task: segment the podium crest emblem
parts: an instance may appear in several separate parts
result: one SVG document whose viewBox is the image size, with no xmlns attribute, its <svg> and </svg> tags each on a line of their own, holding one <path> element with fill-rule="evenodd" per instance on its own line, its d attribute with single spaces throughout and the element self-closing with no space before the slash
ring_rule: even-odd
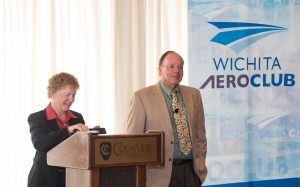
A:
<svg viewBox="0 0 300 187">
<path fill-rule="evenodd" d="M 104 160 L 108 160 L 111 154 L 112 146 L 110 142 L 102 142 L 100 145 L 100 153 L 102 157 Z"/>
</svg>

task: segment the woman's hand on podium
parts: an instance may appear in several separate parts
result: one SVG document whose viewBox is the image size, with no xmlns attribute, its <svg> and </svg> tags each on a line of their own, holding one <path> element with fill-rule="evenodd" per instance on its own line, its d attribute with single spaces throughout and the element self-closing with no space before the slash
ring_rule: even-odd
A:
<svg viewBox="0 0 300 187">
<path fill-rule="evenodd" d="M 80 132 L 85 132 L 89 131 L 89 130 L 88 126 L 85 125 L 81 123 L 78 123 L 78 124 L 67 127 L 67 128 L 70 134 L 71 132 L 71 134 L 75 133 L 79 131 Z"/>
</svg>

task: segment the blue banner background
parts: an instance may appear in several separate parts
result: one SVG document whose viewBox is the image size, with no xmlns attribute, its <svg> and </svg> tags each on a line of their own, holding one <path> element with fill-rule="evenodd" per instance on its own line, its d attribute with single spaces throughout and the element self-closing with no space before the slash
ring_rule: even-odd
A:
<svg viewBox="0 0 300 187">
<path fill-rule="evenodd" d="M 235 184 L 255 186 L 254 183 L 258 185 L 260 181 L 279 181 L 275 179 L 286 179 L 286 186 L 299 186 L 300 166 L 300 97 L 299 78 L 300 36 L 300 0 L 213 0 L 209 1 L 199 0 L 189 0 L 189 84 L 200 89 L 202 94 L 205 111 L 208 142 L 208 155 L 207 159 L 208 175 L 204 185 L 209 186 L 225 184 Z M 246 27 L 224 28 L 219 28 L 208 22 L 230 22 L 262 24 L 285 29 L 250 35 L 248 30 L 266 28 L 266 26 L 247 27 L 246 31 L 240 31 Z M 226 36 L 221 33 L 221 40 L 228 41 L 226 37 L 239 38 L 233 35 L 227 35 L 232 31 L 237 31 L 244 37 L 227 44 L 222 44 L 212 40 L 220 33 L 228 32 Z"/>
</svg>

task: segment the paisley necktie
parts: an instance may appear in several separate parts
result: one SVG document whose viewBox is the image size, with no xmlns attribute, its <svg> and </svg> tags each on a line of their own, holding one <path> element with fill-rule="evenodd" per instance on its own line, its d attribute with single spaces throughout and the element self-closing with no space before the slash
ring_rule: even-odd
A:
<svg viewBox="0 0 300 187">
<path fill-rule="evenodd" d="M 189 130 L 184 109 L 181 104 L 178 100 L 176 93 L 176 89 L 171 92 L 172 100 L 172 107 L 175 121 L 176 125 L 176 130 L 178 134 L 179 143 L 179 147 L 180 151 L 181 152 L 185 155 L 188 155 L 190 152 L 192 148 L 191 141 L 190 133 Z"/>
</svg>

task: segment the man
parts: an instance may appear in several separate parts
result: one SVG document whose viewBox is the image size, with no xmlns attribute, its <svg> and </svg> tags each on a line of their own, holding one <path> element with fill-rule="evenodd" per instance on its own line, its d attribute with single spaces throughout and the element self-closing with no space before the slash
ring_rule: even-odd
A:
<svg viewBox="0 0 300 187">
<path fill-rule="evenodd" d="M 130 134 L 144 133 L 150 130 L 160 130 L 165 132 L 165 163 L 163 167 L 147 167 L 146 186 L 150 187 L 182 187 L 186 186 L 197 187 L 201 186 L 205 179 L 207 174 L 207 169 L 205 163 L 207 148 L 207 143 L 205 131 L 203 106 L 201 96 L 199 90 L 191 87 L 180 85 L 183 75 L 183 69 L 184 61 L 180 55 L 173 51 L 168 51 L 161 56 L 158 69 L 160 78 L 159 83 L 142 89 L 135 92 L 131 100 L 128 118 L 128 122 L 126 132 Z"/>
</svg>

